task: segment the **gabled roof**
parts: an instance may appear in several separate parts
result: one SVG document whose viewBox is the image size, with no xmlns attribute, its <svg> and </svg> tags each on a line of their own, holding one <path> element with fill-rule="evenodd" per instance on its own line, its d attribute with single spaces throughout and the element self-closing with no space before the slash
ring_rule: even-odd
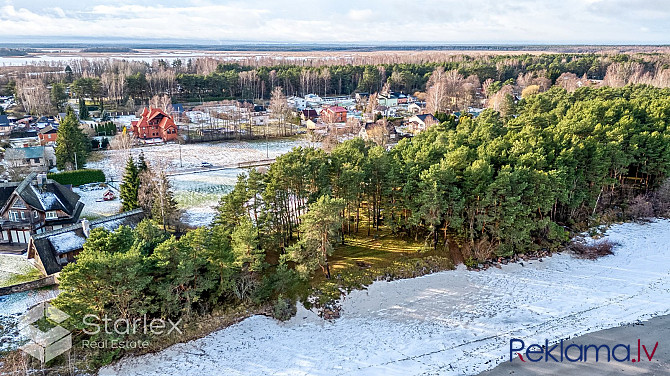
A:
<svg viewBox="0 0 670 376">
<path fill-rule="evenodd" d="M 429 113 L 430 114 L 425 114 L 415 115 L 418 119 L 425 123 L 427 120 L 437 122 L 437 120 L 433 115 Z"/>
<path fill-rule="evenodd" d="M 37 187 L 33 182 L 37 175 L 34 171 L 26 177 L 14 190 L 12 193 L 20 197 L 25 203 L 38 210 L 46 212 L 46 211 L 61 210 L 77 220 L 79 214 L 83 208 L 83 203 L 79 202 L 80 196 L 68 188 L 59 183 L 49 179 L 46 181 L 43 187 Z M 6 210 L 6 206 L 9 201 L 9 197 L 3 204 L 3 211 Z"/>
<path fill-rule="evenodd" d="M 348 111 L 344 108 L 340 106 L 332 106 L 327 108 L 327 110 L 328 110 L 335 113 L 347 112 Z"/>
<path fill-rule="evenodd" d="M 47 125 L 38 132 L 41 134 L 48 134 L 57 133 L 57 128 L 52 125 Z"/>
<path fill-rule="evenodd" d="M 32 159 L 37 158 L 44 158 L 44 146 L 33 146 L 35 147 L 10 148 L 5 151 L 5 159 L 10 160 Z"/>
<path fill-rule="evenodd" d="M 32 236 L 32 241 L 41 261 L 47 275 L 53 274 L 62 270 L 62 267 L 57 260 L 55 256 L 82 250 L 86 239 L 81 222 L 61 229 L 60 229 Z M 134 228 L 144 217 L 144 213 L 141 208 L 96 220 L 90 222 L 91 229 L 100 227 L 112 232 L 121 226 L 129 226 Z"/>
</svg>

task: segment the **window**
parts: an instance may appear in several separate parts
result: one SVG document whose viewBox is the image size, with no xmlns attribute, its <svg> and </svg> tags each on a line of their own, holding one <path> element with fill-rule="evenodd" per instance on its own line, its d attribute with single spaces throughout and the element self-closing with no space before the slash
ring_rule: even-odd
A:
<svg viewBox="0 0 670 376">
<path fill-rule="evenodd" d="M 21 213 L 21 219 L 24 220 L 26 219 L 26 212 L 24 211 L 19 212 Z"/>
<path fill-rule="evenodd" d="M 57 212 L 53 211 L 50 211 L 46 212 L 46 219 L 57 219 L 58 217 L 58 216 Z"/>
<path fill-rule="evenodd" d="M 17 211 L 10 211 L 9 214 L 9 220 L 12 221 L 18 221 L 19 219 L 19 215 Z"/>
<path fill-rule="evenodd" d="M 33 211 L 33 216 L 34 218 L 38 218 L 39 216 L 39 215 L 38 211 Z"/>
</svg>

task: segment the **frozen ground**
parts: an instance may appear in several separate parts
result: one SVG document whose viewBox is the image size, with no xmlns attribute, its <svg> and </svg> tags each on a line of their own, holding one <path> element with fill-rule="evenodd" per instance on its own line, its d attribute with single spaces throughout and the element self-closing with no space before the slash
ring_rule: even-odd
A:
<svg viewBox="0 0 670 376">
<path fill-rule="evenodd" d="M 37 270 L 34 266 L 31 261 L 29 261 L 25 255 L 0 254 L 0 287 L 13 284 L 15 279 L 20 276 L 31 275 L 36 275 Z"/>
<path fill-rule="evenodd" d="M 208 162 L 216 167 L 238 163 L 274 158 L 286 153 L 298 146 L 310 146 L 309 141 L 300 139 L 287 139 L 283 140 L 271 140 L 268 145 L 263 141 L 226 141 L 222 142 L 189 144 L 181 146 L 181 164 L 180 159 L 179 144 L 168 144 L 146 147 L 134 148 L 130 152 L 136 160 L 142 151 L 147 161 L 168 171 L 178 171 L 184 169 L 200 168 L 201 162 Z M 214 208 L 222 195 L 228 192 L 235 183 L 237 176 L 246 170 L 232 168 L 224 170 L 207 171 L 170 177 L 180 209 L 184 210 L 181 220 L 192 226 L 201 226 L 210 224 L 214 216 Z M 102 169 L 108 178 L 118 183 L 121 179 L 129 153 L 127 150 L 111 150 L 101 152 L 100 159 L 87 164 L 88 168 Z M 85 202 L 84 215 L 92 217 L 117 213 L 120 207 L 118 199 L 111 202 L 97 202 L 98 196 L 97 192 L 83 192 L 77 191 Z"/>
<path fill-rule="evenodd" d="M 313 313 L 300 308 L 297 316 L 287 323 L 279 323 L 267 317 L 255 316 L 201 339 L 175 346 L 156 354 L 126 359 L 101 371 L 100 375 L 290 375 L 472 375 L 491 368 L 506 359 L 510 338 L 541 341 L 556 340 L 670 313 L 670 221 L 661 220 L 648 224 L 627 224 L 614 226 L 606 236 L 620 243 L 613 255 L 594 261 L 576 259 L 564 254 L 529 263 L 509 265 L 480 272 L 471 272 L 462 268 L 414 279 L 375 283 L 366 290 L 353 292 L 342 302 L 343 316 L 334 322 L 323 322 Z"/>
<path fill-rule="evenodd" d="M 109 188 L 105 185 L 95 184 L 91 184 L 73 188 L 74 192 L 80 195 L 80 200 L 85 204 L 81 216 L 89 218 L 97 218 L 105 216 L 110 216 L 119 213 L 121 209 L 121 202 L 117 191 L 113 190 L 117 198 L 110 201 L 104 201 L 102 198 L 103 193 Z"/>
<path fill-rule="evenodd" d="M 178 144 L 171 143 L 160 145 L 133 148 L 130 152 L 135 159 L 143 152 L 147 161 L 156 165 L 164 166 L 169 171 L 175 171 L 181 169 L 195 168 L 200 167 L 202 162 L 208 162 L 216 166 L 226 165 L 241 162 L 256 161 L 268 158 L 273 158 L 286 153 L 295 147 L 310 145 L 307 140 L 286 139 L 282 140 L 271 140 L 268 145 L 267 150 L 265 141 L 225 141 L 213 143 L 204 143 L 186 144 L 181 146 L 181 164 L 180 160 L 180 148 Z M 87 163 L 87 168 L 102 169 L 108 178 L 113 178 L 116 182 L 121 179 L 129 154 L 129 150 L 110 150 L 99 152 L 103 155 L 98 160 Z"/>
</svg>

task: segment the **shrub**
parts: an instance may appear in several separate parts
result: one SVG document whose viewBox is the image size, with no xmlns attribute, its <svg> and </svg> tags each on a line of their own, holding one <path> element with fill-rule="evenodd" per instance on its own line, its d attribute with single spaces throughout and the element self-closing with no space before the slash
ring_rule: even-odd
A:
<svg viewBox="0 0 670 376">
<path fill-rule="evenodd" d="M 105 176 L 102 170 L 92 169 L 81 169 L 83 170 L 66 171 L 58 173 L 52 173 L 48 174 L 48 178 L 65 185 L 78 186 L 91 183 L 101 182 L 105 182 Z"/>
<path fill-rule="evenodd" d="M 288 320 L 295 315 L 297 311 L 295 301 L 283 297 L 283 295 L 279 295 L 275 304 L 273 308 L 273 317 L 278 320 L 283 321 Z"/>
<path fill-rule="evenodd" d="M 627 216 L 632 219 L 637 219 L 648 218 L 653 217 L 655 213 L 654 208 L 652 204 L 645 195 L 639 195 L 630 201 L 628 209 L 626 211 Z"/>
<path fill-rule="evenodd" d="M 613 253 L 612 249 L 619 244 L 609 240 L 602 240 L 604 241 L 595 242 L 591 244 L 587 244 L 582 241 L 576 241 L 571 244 L 569 248 L 576 257 L 585 259 L 594 260 L 601 257 L 614 254 Z"/>
</svg>

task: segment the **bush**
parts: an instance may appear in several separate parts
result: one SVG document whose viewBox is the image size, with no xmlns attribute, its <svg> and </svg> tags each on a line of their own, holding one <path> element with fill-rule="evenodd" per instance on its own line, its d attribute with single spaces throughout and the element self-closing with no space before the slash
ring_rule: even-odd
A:
<svg viewBox="0 0 670 376">
<path fill-rule="evenodd" d="M 569 248 L 573 253 L 576 257 L 585 259 L 594 260 L 601 257 L 614 254 L 613 253 L 612 249 L 619 244 L 608 240 L 604 240 L 599 242 L 595 242 L 591 244 L 587 244 L 582 241 L 576 241 L 571 244 Z"/>
<path fill-rule="evenodd" d="M 106 178 L 102 170 L 86 169 L 81 169 L 83 170 L 66 171 L 58 173 L 52 173 L 48 174 L 48 178 L 65 185 L 78 186 L 91 183 L 101 182 L 105 182 Z"/>
<path fill-rule="evenodd" d="M 630 201 L 628 209 L 625 211 L 628 217 L 635 220 L 645 218 L 649 218 L 654 216 L 655 212 L 653 204 L 648 200 L 647 196 L 643 195 L 639 195 Z"/>
<path fill-rule="evenodd" d="M 295 301 L 283 297 L 281 294 L 277 299 L 277 300 L 273 308 L 273 317 L 278 320 L 283 321 L 288 320 L 296 314 L 297 310 L 296 306 Z"/>
</svg>

